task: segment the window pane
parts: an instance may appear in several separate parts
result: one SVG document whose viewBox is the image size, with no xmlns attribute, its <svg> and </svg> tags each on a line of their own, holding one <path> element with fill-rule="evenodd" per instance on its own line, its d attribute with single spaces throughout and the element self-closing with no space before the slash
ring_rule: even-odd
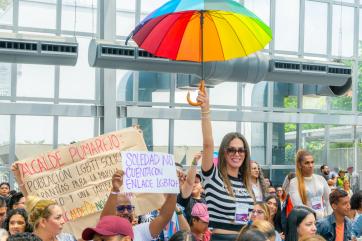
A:
<svg viewBox="0 0 362 241">
<path fill-rule="evenodd" d="M 10 96 L 11 94 L 11 64 L 5 63 L 0 63 L 0 96 Z"/>
<path fill-rule="evenodd" d="M 69 30 L 74 31 L 74 30 L 82 32 L 89 32 L 94 33 L 96 32 L 97 12 L 97 1 L 93 0 L 84 0 L 80 1 L 72 0 L 67 0 L 62 2 L 62 30 Z M 74 6 L 76 2 L 76 7 Z M 74 19 L 76 15 L 76 20 Z M 92 23 L 93 20 L 93 25 Z"/>
<path fill-rule="evenodd" d="M 132 71 L 124 70 L 116 70 L 116 75 L 117 85 L 116 89 L 117 93 L 116 92 L 116 97 L 118 101 L 129 101 L 133 100 L 133 95 L 132 97 L 133 89 L 133 73 Z"/>
<path fill-rule="evenodd" d="M 245 7 L 251 11 L 255 14 L 261 19 L 268 25 L 270 24 L 270 0 L 245 0 L 244 3 Z"/>
<path fill-rule="evenodd" d="M 293 165 L 295 162 L 294 158 L 296 150 L 296 124 L 292 123 L 273 123 L 272 150 L 272 164 L 277 165 L 281 165 L 285 164 L 289 165 Z"/>
<path fill-rule="evenodd" d="M 17 75 L 18 76 L 17 83 L 17 96 L 32 97 L 47 97 L 49 98 L 54 96 L 54 66 L 21 64 L 18 64 Z"/>
<path fill-rule="evenodd" d="M 148 119 L 151 121 L 152 125 L 152 142 L 153 146 L 152 150 L 156 152 L 159 152 L 168 153 L 168 149 L 169 129 L 169 120 L 153 119 Z"/>
<path fill-rule="evenodd" d="M 273 103 L 274 107 L 290 108 L 294 109 L 298 107 L 298 100 L 297 96 L 298 94 L 299 86 L 298 84 L 294 84 L 278 82 L 274 82 L 274 92 Z"/>
<path fill-rule="evenodd" d="M 276 28 L 274 36 L 275 42 L 275 48 L 278 50 L 283 50 L 296 51 L 298 50 L 299 34 L 299 0 L 276 0 L 276 14 L 275 18 L 276 24 Z"/>
<path fill-rule="evenodd" d="M 89 66 L 88 61 L 88 48 L 90 40 L 91 39 L 80 37 L 77 38 L 79 45 L 78 58 L 76 66 L 60 66 L 60 98 L 83 99 L 95 99 L 95 68 Z"/>
<path fill-rule="evenodd" d="M 326 110 L 327 108 L 327 97 L 323 96 L 310 95 L 306 96 L 303 96 L 303 100 L 302 107 L 304 109 L 315 109 Z"/>
<path fill-rule="evenodd" d="M 144 13 L 149 13 L 156 9 L 160 7 L 165 3 L 169 1 L 170 0 L 151 0 L 153 1 L 146 0 L 142 0 L 141 5 L 141 12 Z"/>
<path fill-rule="evenodd" d="M 261 165 L 265 165 L 266 163 L 266 141 L 267 143 L 265 132 L 266 134 L 267 123 L 255 122 L 249 123 L 243 122 L 242 124 L 243 130 L 240 132 L 245 135 L 248 140 L 250 140 L 249 145 L 251 149 L 251 159 L 256 161 Z"/>
<path fill-rule="evenodd" d="M 336 97 L 331 97 L 331 109 L 336 110 L 347 111 L 351 111 L 352 109 L 352 97 L 351 92 L 350 92 L 345 95 Z"/>
<path fill-rule="evenodd" d="M 133 12 L 120 11 L 118 10 L 116 14 L 116 34 L 122 36 L 128 36 L 132 31 L 135 27 L 135 13 Z"/>
<path fill-rule="evenodd" d="M 191 121 L 175 120 L 174 145 L 175 160 L 178 162 L 185 160 L 189 164 L 193 157 L 195 153 L 202 151 L 202 141 L 201 124 L 200 120 L 196 121 Z M 235 132 L 236 128 L 236 123 L 232 122 L 222 122 L 216 121 L 212 123 L 213 133 L 215 148 L 213 150 L 217 152 L 220 144 L 224 135 L 230 132 Z M 250 139 L 248 139 L 248 140 L 250 144 Z M 184 131 L 187 130 L 187 132 Z"/>
<path fill-rule="evenodd" d="M 149 72 L 143 71 L 139 73 L 139 101 L 156 102 L 169 102 L 170 98 L 170 79 L 171 75 L 167 73 L 163 73 Z"/>
<path fill-rule="evenodd" d="M 282 186 L 283 183 L 286 176 L 291 172 L 295 172 L 295 169 L 273 169 L 272 172 L 272 178 L 271 176 L 272 183 L 274 187 Z"/>
<path fill-rule="evenodd" d="M 13 11 L 13 1 L 7 0 L 5 1 L 1 1 L 0 4 L 0 24 L 7 24 L 12 25 Z"/>
<path fill-rule="evenodd" d="M 168 120 L 161 120 L 153 119 L 139 118 L 138 120 L 138 124 L 141 128 L 143 132 L 143 135 L 148 151 L 166 152 L 167 154 L 168 150 Z M 131 119 L 127 119 L 127 125 L 131 127 Z M 121 127 L 124 128 L 126 127 Z"/>
<path fill-rule="evenodd" d="M 56 19 L 56 0 L 38 1 L 31 1 L 19 0 L 19 25 L 25 27 L 31 27 L 42 28 L 55 29 Z"/>
<path fill-rule="evenodd" d="M 74 141 L 76 142 L 91 138 L 94 136 L 94 118 L 88 117 L 59 117 L 59 121 L 58 142 L 59 145 L 65 144 L 65 145 L 69 144 Z"/>
<path fill-rule="evenodd" d="M 305 149 L 306 149 L 312 154 L 314 158 L 315 164 L 323 164 L 325 161 L 325 134 L 326 136 L 325 129 L 325 125 L 321 124 L 313 123 L 315 124 L 303 124 L 301 125 L 302 131 L 302 135 L 301 137 L 302 141 L 301 146 Z"/>
<path fill-rule="evenodd" d="M 327 38 L 327 4 L 318 2 L 310 1 L 306 1 L 305 12 L 305 29 L 304 50 L 305 52 L 312 53 L 326 54 Z"/>
<path fill-rule="evenodd" d="M 244 96 L 243 105 L 245 106 L 260 107 L 264 107 L 268 106 L 268 86 L 269 84 L 273 84 L 272 82 L 262 81 L 256 84 L 246 84 L 244 89 L 243 92 Z"/>
<path fill-rule="evenodd" d="M 237 83 L 235 82 L 224 82 L 222 83 L 217 85 L 213 88 L 209 89 L 210 100 L 210 104 L 215 105 L 236 105 L 237 103 Z"/>
<path fill-rule="evenodd" d="M 0 165 L 8 164 L 9 156 L 9 148 L 10 128 L 10 117 L 8 116 L 0 115 L 0 126 L 3 128 L 0 128 Z"/>
<path fill-rule="evenodd" d="M 351 57 L 353 54 L 353 47 L 354 25 L 354 9 L 351 7 L 346 7 L 338 5 L 333 5 L 332 36 L 332 54 L 336 56 L 340 56 Z"/>
<path fill-rule="evenodd" d="M 52 117 L 28 116 L 16 116 L 16 155 L 19 160 L 30 157 L 36 154 L 53 149 L 52 147 L 53 119 Z"/>
<path fill-rule="evenodd" d="M 328 135 L 330 136 L 328 165 L 329 165 L 331 169 L 336 168 L 342 168 L 346 169 L 350 166 L 354 166 L 354 146 L 352 133 L 353 133 L 353 126 L 331 126 L 329 129 L 330 134 Z"/>
<path fill-rule="evenodd" d="M 357 95 L 358 93 L 357 102 L 357 107 L 358 111 L 362 111 L 362 74 L 360 70 L 359 73 L 358 78 L 357 82 L 358 80 L 358 84 Z M 358 65 L 359 67 L 357 68 L 361 69 L 362 65 L 362 62 L 360 61 L 359 60 Z"/>
<path fill-rule="evenodd" d="M 135 11 L 135 7 L 136 1 L 132 0 L 123 0 L 121 1 L 116 1 L 116 4 L 117 10 L 124 10 L 133 11 L 133 12 Z"/>
</svg>

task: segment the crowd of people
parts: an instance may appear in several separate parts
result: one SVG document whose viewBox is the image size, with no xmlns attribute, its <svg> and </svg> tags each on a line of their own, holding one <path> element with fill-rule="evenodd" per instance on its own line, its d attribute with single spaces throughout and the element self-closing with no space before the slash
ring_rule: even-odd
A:
<svg viewBox="0 0 362 241">
<path fill-rule="evenodd" d="M 259 164 L 251 159 L 249 144 L 244 136 L 238 132 L 226 134 L 219 146 L 217 163 L 213 161 L 214 144 L 210 116 L 209 98 L 206 92 L 200 92 L 197 99 L 201 104 L 201 124 L 203 143 L 203 152 L 196 153 L 188 170 L 178 164 L 177 170 L 180 186 L 180 194 L 165 194 L 165 200 L 160 209 L 138 217 L 135 214 L 135 207 L 127 195 L 121 192 L 123 183 L 124 171 L 116 170 L 112 178 L 112 188 L 96 226 L 84 229 L 81 237 L 76 237 L 72 234 L 62 232 L 64 221 L 62 210 L 55 201 L 27 195 L 16 164 L 12 167 L 15 178 L 22 192 L 11 191 L 8 183 L 0 183 L 0 238 L 4 240 L 17 241 L 21 240 L 66 241 L 84 240 L 107 241 L 230 241 L 324 241 L 342 241 L 355 240 L 362 236 L 362 192 L 359 187 L 359 175 L 351 168 L 346 171 L 341 169 L 336 173 L 330 171 L 328 165 L 322 165 L 320 170 L 316 170 L 313 155 L 306 150 L 297 150 L 295 162 L 295 171 L 286 176 L 283 185 L 274 187 L 271 180 L 263 176 L 263 172 Z M 201 164 L 201 170 L 197 169 Z"/>
</svg>

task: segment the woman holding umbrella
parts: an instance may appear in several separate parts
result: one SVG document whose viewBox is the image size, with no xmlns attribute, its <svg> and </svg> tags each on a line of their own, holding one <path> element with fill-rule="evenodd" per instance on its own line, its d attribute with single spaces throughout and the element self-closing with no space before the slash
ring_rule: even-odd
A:
<svg viewBox="0 0 362 241">
<path fill-rule="evenodd" d="M 214 144 L 210 116 L 209 98 L 207 92 L 200 91 L 196 100 L 201 103 L 201 117 L 203 140 L 202 174 L 204 178 L 204 184 L 210 219 L 209 227 L 213 227 L 213 232 L 211 241 L 231 240 L 235 240 L 239 231 L 248 221 L 249 211 L 253 210 L 253 199 L 250 194 L 249 180 L 250 166 L 250 152 L 248 144 L 244 136 L 239 133 L 229 133 L 225 135 L 220 145 L 217 167 L 213 163 L 213 158 Z"/>
</svg>

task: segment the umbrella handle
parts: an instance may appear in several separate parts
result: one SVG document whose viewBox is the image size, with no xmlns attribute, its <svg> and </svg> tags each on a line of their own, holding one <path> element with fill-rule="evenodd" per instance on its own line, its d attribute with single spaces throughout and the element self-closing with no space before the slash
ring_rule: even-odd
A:
<svg viewBox="0 0 362 241">
<path fill-rule="evenodd" d="M 192 106 L 199 106 L 203 103 L 201 102 L 193 102 L 190 97 L 190 92 L 188 92 L 187 95 L 187 102 Z M 203 80 L 201 80 L 199 84 L 199 91 L 203 93 L 205 93 L 205 81 Z"/>
</svg>

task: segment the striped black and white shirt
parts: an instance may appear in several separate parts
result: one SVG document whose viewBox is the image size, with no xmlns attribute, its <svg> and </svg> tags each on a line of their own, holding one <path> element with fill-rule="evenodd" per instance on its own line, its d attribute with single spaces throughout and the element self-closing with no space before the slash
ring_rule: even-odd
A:
<svg viewBox="0 0 362 241">
<path fill-rule="evenodd" d="M 233 220 L 235 220 L 236 203 L 246 204 L 249 208 L 249 213 L 253 208 L 254 200 L 253 200 L 242 181 L 242 177 L 240 176 L 237 178 L 229 176 L 234 193 L 235 197 L 229 195 L 221 177 L 219 170 L 214 165 L 210 170 L 206 172 L 202 171 L 202 175 L 204 180 L 203 184 L 205 191 L 206 197 L 206 201 L 210 218 L 209 227 L 216 229 L 223 229 L 235 231 L 240 231 L 244 224 L 237 223 Z"/>
</svg>

